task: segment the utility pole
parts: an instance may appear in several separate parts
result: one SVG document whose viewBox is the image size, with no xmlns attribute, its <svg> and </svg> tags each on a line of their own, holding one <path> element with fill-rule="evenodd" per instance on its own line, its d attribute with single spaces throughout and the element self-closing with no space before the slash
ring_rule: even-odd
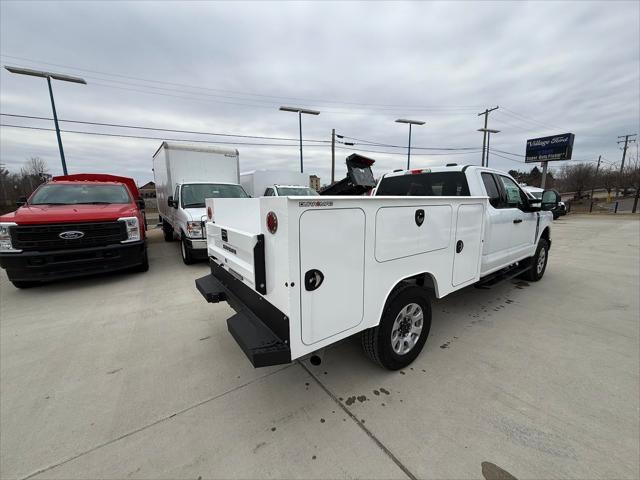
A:
<svg viewBox="0 0 640 480">
<path fill-rule="evenodd" d="M 331 181 L 330 185 L 334 184 L 335 176 L 335 129 L 332 129 L 331 150 L 331 157 L 332 161 L 331 166 Z"/>
<path fill-rule="evenodd" d="M 590 208 L 589 213 L 591 213 L 593 208 L 593 197 L 594 193 L 595 183 L 597 181 L 597 177 L 601 161 L 601 155 L 599 155 L 598 162 L 597 164 L 593 182 L 592 187 L 590 198 Z"/>
<path fill-rule="evenodd" d="M 624 142 L 623 153 L 621 162 L 620 173 L 620 179 L 622 180 L 623 173 L 624 169 L 624 164 L 629 141 L 630 142 L 634 142 L 637 140 L 634 138 L 630 140 L 630 137 L 635 137 L 637 134 L 628 134 L 626 135 L 618 136 L 619 139 L 624 138 Z M 622 139 L 617 142 L 618 144 L 623 143 Z M 626 191 L 626 186 L 623 190 L 623 196 Z M 616 188 L 616 196 L 618 196 L 618 188 Z"/>
<path fill-rule="evenodd" d="M 495 107 L 490 109 L 486 109 L 484 112 L 478 113 L 478 116 L 485 115 L 484 124 L 483 140 L 482 157 L 482 161 L 481 166 L 485 166 L 485 153 L 487 136 L 488 118 L 488 114 L 493 111 L 498 109 L 500 107 L 498 106 Z"/>
</svg>

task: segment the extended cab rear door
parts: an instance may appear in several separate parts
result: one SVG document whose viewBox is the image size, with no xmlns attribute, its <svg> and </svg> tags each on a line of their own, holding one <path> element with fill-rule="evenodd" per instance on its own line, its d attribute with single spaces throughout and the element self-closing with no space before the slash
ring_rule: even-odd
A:
<svg viewBox="0 0 640 480">
<path fill-rule="evenodd" d="M 511 232 L 511 252 L 510 256 L 512 261 L 516 261 L 522 258 L 529 255 L 529 251 L 535 242 L 535 235 L 538 217 L 538 213 L 525 211 L 528 204 L 528 198 L 526 194 L 513 179 L 505 175 L 497 174 L 498 179 L 503 190 L 503 195 L 505 206 L 505 211 L 508 211 L 512 217 Z"/>
</svg>

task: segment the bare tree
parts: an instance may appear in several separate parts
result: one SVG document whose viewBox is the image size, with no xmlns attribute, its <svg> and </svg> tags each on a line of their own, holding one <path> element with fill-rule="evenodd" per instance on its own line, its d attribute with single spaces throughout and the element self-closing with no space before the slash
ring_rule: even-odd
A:
<svg viewBox="0 0 640 480">
<path fill-rule="evenodd" d="M 595 168 L 593 165 L 586 163 L 577 163 L 565 165 L 560 170 L 558 179 L 564 191 L 569 192 L 575 192 L 575 198 L 579 199 L 583 197 L 583 192 L 591 185 L 595 172 Z"/>
<path fill-rule="evenodd" d="M 606 168 L 608 169 L 603 169 L 598 173 L 598 177 L 596 181 L 597 184 L 602 186 L 607 192 L 607 199 L 610 200 L 612 191 L 618 184 L 618 174 L 610 168 Z"/>
</svg>

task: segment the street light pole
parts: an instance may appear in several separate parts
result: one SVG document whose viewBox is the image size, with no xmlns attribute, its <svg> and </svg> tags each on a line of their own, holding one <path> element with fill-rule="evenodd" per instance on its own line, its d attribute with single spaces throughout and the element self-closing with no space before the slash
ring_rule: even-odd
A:
<svg viewBox="0 0 640 480">
<path fill-rule="evenodd" d="M 411 141 L 412 129 L 412 125 L 424 125 L 425 123 L 424 121 L 414 120 L 402 119 L 398 119 L 394 121 L 397 123 L 402 123 L 409 124 L 409 137 L 408 141 L 407 164 L 407 170 L 411 169 L 410 168 L 410 157 Z"/>
<path fill-rule="evenodd" d="M 57 115 L 53 93 L 52 89 L 51 80 L 49 76 L 47 76 L 47 81 L 50 97 L 53 114 L 54 122 L 56 131 L 57 139 L 60 155 L 62 165 L 63 173 L 65 176 L 68 174 L 61 136 Z"/>
<path fill-rule="evenodd" d="M 285 111 L 298 113 L 299 121 L 299 137 L 300 159 L 300 172 L 303 173 L 303 155 L 302 132 L 302 125 L 301 114 L 319 115 L 321 113 L 318 111 L 301 108 L 295 107 L 280 106 L 279 111 Z"/>
<path fill-rule="evenodd" d="M 484 150 L 483 153 L 483 166 L 489 167 L 489 159 L 490 141 L 490 137 L 492 133 L 498 133 L 501 131 L 499 130 L 484 128 L 483 128 L 476 130 L 478 131 L 484 132 L 485 133 L 483 134 L 487 136 L 486 155 L 486 160 L 484 160 L 485 156 L 484 155 Z"/>
<path fill-rule="evenodd" d="M 47 79 L 48 88 L 52 107 L 55 127 L 63 172 L 64 176 L 68 174 L 67 169 L 59 126 L 52 88 L 51 79 L 52 79 L 74 83 L 86 84 L 86 82 L 83 78 L 71 76 L 63 74 L 59 74 L 51 72 L 28 69 L 19 67 L 13 67 L 4 65 L 4 68 L 12 73 L 39 77 Z"/>
</svg>

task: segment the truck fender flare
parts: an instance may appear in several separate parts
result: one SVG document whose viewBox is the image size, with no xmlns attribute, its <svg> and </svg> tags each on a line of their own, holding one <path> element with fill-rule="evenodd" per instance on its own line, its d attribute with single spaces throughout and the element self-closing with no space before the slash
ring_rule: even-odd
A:
<svg viewBox="0 0 640 480">
<path fill-rule="evenodd" d="M 378 315 L 378 325 L 387 306 L 399 293 L 408 288 L 417 285 L 423 287 L 425 291 L 432 290 L 437 298 L 438 296 L 438 288 L 435 276 L 429 272 L 421 272 L 400 280 L 388 291 L 386 299 Z"/>
</svg>

